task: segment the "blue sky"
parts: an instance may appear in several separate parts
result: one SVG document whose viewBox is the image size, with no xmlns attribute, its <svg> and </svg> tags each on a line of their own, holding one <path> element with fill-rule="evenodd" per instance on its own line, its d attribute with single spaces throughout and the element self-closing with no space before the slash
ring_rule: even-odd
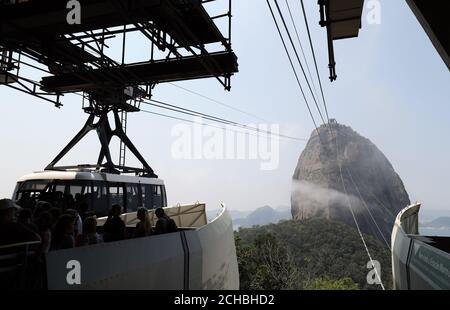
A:
<svg viewBox="0 0 450 310">
<path fill-rule="evenodd" d="M 424 208 L 437 209 L 447 212 L 450 208 L 447 203 L 450 169 L 450 146 L 448 137 L 450 133 L 449 72 L 416 19 L 404 1 L 381 1 L 381 25 L 368 25 L 363 14 L 363 27 L 358 38 L 335 43 L 338 80 L 332 84 L 328 81 L 326 31 L 318 25 L 318 7 L 315 1 L 305 1 L 330 115 L 371 140 L 383 151 L 403 180 L 411 199 L 423 202 Z M 170 130 L 179 122 L 141 113 L 129 114 L 128 133 L 153 168 L 166 183 L 169 203 L 205 201 L 211 209 L 224 202 L 232 209 L 252 209 L 265 205 L 290 205 L 291 178 L 301 152 L 305 146 L 304 142 L 281 142 L 280 147 L 280 164 L 278 169 L 271 171 L 259 170 L 260 163 L 255 160 L 174 160 L 171 155 L 171 146 L 174 140 Z M 239 73 L 232 79 L 232 90 L 228 93 L 214 80 L 202 80 L 179 83 L 180 85 L 279 124 L 282 132 L 299 137 L 308 137 L 314 128 L 300 94 L 266 4 L 264 0 L 247 0 L 233 2 L 233 47 L 239 58 Z M 10 197 L 16 178 L 33 171 L 42 170 L 82 126 L 87 116 L 82 112 L 80 98 L 76 96 L 64 96 L 64 107 L 57 109 L 43 101 L 1 86 L 0 90 L 3 115 L 0 123 L 2 152 L 0 163 L 2 174 L 0 185 L 0 197 Z M 153 98 L 245 123 L 253 123 L 255 119 L 185 92 L 171 85 L 158 85 Z M 72 162 L 91 162 L 95 160 L 98 149 L 96 138 L 92 135 L 69 157 Z M 298 1 L 290 0 L 304 44 L 308 47 Z M 138 40 L 131 39 L 130 53 L 137 58 L 146 52 Z"/>
</svg>

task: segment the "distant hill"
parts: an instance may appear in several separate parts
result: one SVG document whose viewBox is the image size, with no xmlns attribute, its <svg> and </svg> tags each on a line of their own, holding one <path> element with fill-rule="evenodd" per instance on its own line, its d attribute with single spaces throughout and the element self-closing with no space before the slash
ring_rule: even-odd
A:
<svg viewBox="0 0 450 310">
<path fill-rule="evenodd" d="M 430 222 L 423 223 L 424 228 L 425 227 L 436 228 L 450 228 L 450 217 L 440 217 Z"/>
<path fill-rule="evenodd" d="M 430 209 L 428 205 L 422 205 L 419 216 L 419 220 L 424 223 L 426 223 L 438 218 L 443 217 L 450 217 L 450 209 L 445 209 L 444 205 L 441 209 Z"/>
<path fill-rule="evenodd" d="M 252 212 L 245 217 L 239 218 L 233 220 L 233 225 L 236 227 L 251 227 L 257 225 L 266 225 L 272 223 L 277 223 L 281 220 L 285 220 L 292 219 L 291 211 L 287 208 L 280 208 L 274 209 L 269 206 L 265 206 L 257 209 Z"/>
<path fill-rule="evenodd" d="M 234 220 L 240 218 L 244 218 L 249 215 L 252 211 L 244 211 L 232 209 L 228 209 L 228 211 L 233 221 Z M 213 209 L 211 210 L 207 208 L 206 213 L 207 213 L 207 217 L 211 220 L 217 216 L 220 212 L 222 210 L 218 209 Z"/>
<path fill-rule="evenodd" d="M 264 206 L 251 211 L 229 210 L 230 215 L 232 219 L 234 229 L 238 229 L 240 227 L 251 227 L 257 225 L 265 225 L 273 223 L 277 223 L 281 220 L 288 220 L 292 219 L 290 207 L 286 206 L 279 206 L 275 208 L 268 206 Z M 219 209 L 211 210 L 206 212 L 209 219 L 213 219 L 220 211 Z"/>
<path fill-rule="evenodd" d="M 250 228 L 241 228 L 235 233 L 240 274 L 240 289 L 381 289 L 379 285 L 369 285 L 366 279 L 369 272 L 367 265 L 369 260 L 357 231 L 353 228 L 345 224 L 324 219 L 315 218 L 299 221 L 284 221 L 280 223 Z M 381 276 L 383 283 L 388 290 L 392 286 L 390 251 L 377 239 L 365 234 L 365 239 L 373 259 L 379 261 L 381 265 Z"/>
</svg>

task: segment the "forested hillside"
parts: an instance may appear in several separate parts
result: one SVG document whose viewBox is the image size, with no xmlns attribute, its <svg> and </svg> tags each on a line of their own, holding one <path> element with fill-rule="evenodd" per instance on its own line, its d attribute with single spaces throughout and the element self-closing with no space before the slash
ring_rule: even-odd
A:
<svg viewBox="0 0 450 310">
<path fill-rule="evenodd" d="M 380 289 L 380 285 L 368 285 L 367 280 L 367 274 L 372 270 L 366 267 L 369 260 L 357 230 L 344 224 L 323 219 L 311 219 L 302 221 L 284 221 L 277 224 L 241 229 L 236 233 L 236 242 L 240 273 L 240 283 L 241 289 Z M 373 259 L 379 261 L 381 265 L 381 278 L 387 290 L 392 287 L 390 252 L 377 239 L 365 235 L 365 239 Z"/>
</svg>

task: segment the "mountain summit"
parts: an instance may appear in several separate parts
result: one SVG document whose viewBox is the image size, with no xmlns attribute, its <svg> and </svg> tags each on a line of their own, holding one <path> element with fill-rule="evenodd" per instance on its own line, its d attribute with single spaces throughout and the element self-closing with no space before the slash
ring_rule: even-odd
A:
<svg viewBox="0 0 450 310">
<path fill-rule="evenodd" d="M 355 228 L 354 220 L 350 208 L 354 213 L 357 221 L 362 231 L 376 237 L 387 244 L 390 244 L 390 237 L 395 217 L 400 210 L 410 204 L 409 197 L 399 176 L 383 153 L 369 140 L 361 136 L 351 128 L 331 120 L 327 126 L 323 125 L 312 133 L 310 139 L 300 157 L 293 176 L 293 187 L 291 199 L 291 210 L 294 220 L 301 220 L 317 217 L 343 222 Z"/>
</svg>

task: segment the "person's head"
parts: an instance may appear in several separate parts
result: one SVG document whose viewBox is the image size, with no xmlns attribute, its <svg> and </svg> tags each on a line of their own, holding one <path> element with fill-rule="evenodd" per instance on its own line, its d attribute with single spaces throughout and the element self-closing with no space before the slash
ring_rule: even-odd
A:
<svg viewBox="0 0 450 310">
<path fill-rule="evenodd" d="M 75 201 L 72 195 L 71 194 L 68 194 L 64 195 L 64 208 L 65 210 L 70 209 L 74 209 L 75 207 Z"/>
<path fill-rule="evenodd" d="M 31 193 L 29 192 L 22 192 L 21 200 L 22 199 L 29 199 L 31 197 Z"/>
<path fill-rule="evenodd" d="M 39 217 L 37 219 L 36 217 L 35 223 L 40 231 L 44 231 L 48 229 L 51 229 L 53 220 L 52 219 L 52 215 L 47 211 L 40 213 Z"/>
<path fill-rule="evenodd" d="M 84 220 L 83 225 L 83 233 L 87 234 L 91 234 L 96 233 L 97 229 L 97 222 L 96 218 L 92 216 L 93 217 L 88 217 Z"/>
<path fill-rule="evenodd" d="M 89 206 L 87 202 L 83 201 L 84 202 L 81 202 L 79 206 L 79 210 L 80 214 L 84 214 L 88 212 L 89 208 Z"/>
<path fill-rule="evenodd" d="M 21 208 L 10 199 L 1 199 L 0 202 L 0 221 L 1 223 L 10 222 L 14 222 L 16 219 L 16 215 L 17 211 L 21 209 Z"/>
<path fill-rule="evenodd" d="M 64 214 L 68 214 L 76 218 L 76 216 L 77 218 L 79 214 L 77 210 L 75 209 L 66 209 L 64 212 Z"/>
<path fill-rule="evenodd" d="M 82 200 L 82 196 L 81 193 L 76 193 L 74 198 L 76 203 L 77 201 L 78 203 Z"/>
<path fill-rule="evenodd" d="M 34 210 L 34 215 L 33 213 L 34 218 L 35 218 L 39 217 L 40 213 L 47 211 L 49 211 L 52 207 L 52 206 L 49 202 L 45 201 L 38 201 Z"/>
<path fill-rule="evenodd" d="M 159 218 L 163 217 L 165 214 L 165 212 L 163 208 L 157 208 L 155 211 L 155 215 Z"/>
<path fill-rule="evenodd" d="M 55 229 L 55 234 L 60 236 L 65 235 L 72 234 L 74 233 L 74 229 L 75 219 L 72 215 L 67 214 L 63 214 L 59 219 L 56 224 Z"/>
<path fill-rule="evenodd" d="M 112 206 L 110 212 L 111 216 L 116 217 L 120 216 L 122 212 L 122 208 L 119 204 L 115 204 L 113 205 Z"/>
<path fill-rule="evenodd" d="M 138 207 L 137 214 L 137 218 L 142 221 L 144 221 L 148 219 L 148 210 L 144 207 L 140 207 L 139 209 Z"/>
<path fill-rule="evenodd" d="M 24 224 L 28 224 L 32 223 L 32 211 L 29 209 L 21 209 L 18 213 L 18 220 L 19 222 Z"/>
<path fill-rule="evenodd" d="M 54 195 L 55 199 L 59 199 L 58 200 L 63 198 L 64 195 L 62 191 L 57 191 L 53 193 L 55 194 Z"/>
<path fill-rule="evenodd" d="M 61 210 L 59 208 L 55 207 L 54 207 L 49 210 L 49 211 L 52 216 L 54 224 L 60 217 L 61 215 Z"/>
<path fill-rule="evenodd" d="M 40 201 L 47 201 L 49 200 L 51 196 L 51 192 L 41 192 L 38 199 Z"/>
</svg>

